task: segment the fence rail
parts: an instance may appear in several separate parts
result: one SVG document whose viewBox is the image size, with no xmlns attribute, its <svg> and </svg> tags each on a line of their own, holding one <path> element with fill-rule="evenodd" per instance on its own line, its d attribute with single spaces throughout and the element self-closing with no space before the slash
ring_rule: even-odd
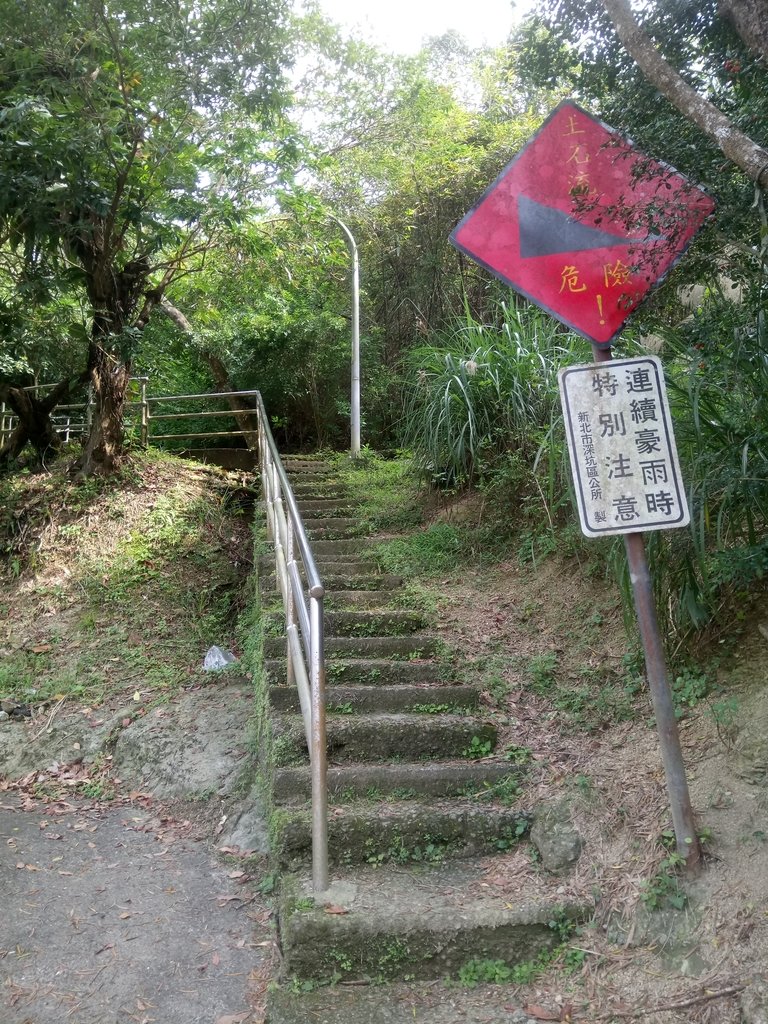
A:
<svg viewBox="0 0 768 1024">
<path fill-rule="evenodd" d="M 155 406 L 162 408 L 162 403 L 206 403 L 240 397 L 250 398 L 255 402 L 258 392 L 252 390 L 184 395 L 148 395 L 148 377 L 135 377 L 130 382 L 138 396 L 126 402 L 126 429 L 135 433 L 142 445 L 164 441 L 233 437 L 255 437 L 256 431 L 238 429 L 158 433 L 152 430 L 155 423 L 214 417 L 227 420 L 237 416 L 231 408 L 204 409 L 166 413 L 154 411 Z M 65 442 L 82 435 L 89 429 L 94 407 L 90 393 L 87 401 L 58 405 L 51 419 Z M 18 421 L 16 415 L 4 403 L 0 403 L 0 448 L 7 441 Z M 23 390 L 39 393 L 49 390 L 55 385 L 36 385 Z"/>
</svg>

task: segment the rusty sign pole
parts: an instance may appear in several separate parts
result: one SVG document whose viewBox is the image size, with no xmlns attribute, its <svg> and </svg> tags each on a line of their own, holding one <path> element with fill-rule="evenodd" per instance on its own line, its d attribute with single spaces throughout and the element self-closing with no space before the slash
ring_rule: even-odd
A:
<svg viewBox="0 0 768 1024">
<path fill-rule="evenodd" d="M 687 870 L 694 870 L 700 861 L 701 849 L 696 830 L 680 740 L 653 593 L 651 577 L 642 533 L 626 533 L 624 538 L 639 630 L 645 658 L 646 672 L 654 710 L 676 841 L 676 852 L 684 859 Z M 611 348 L 603 349 L 593 343 L 592 347 L 595 363 L 612 361 Z"/>
</svg>

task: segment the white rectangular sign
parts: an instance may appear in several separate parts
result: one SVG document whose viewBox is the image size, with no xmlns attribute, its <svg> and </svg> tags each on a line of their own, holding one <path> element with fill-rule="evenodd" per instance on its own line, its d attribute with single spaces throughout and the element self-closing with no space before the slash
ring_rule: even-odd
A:
<svg viewBox="0 0 768 1024">
<path fill-rule="evenodd" d="M 558 375 L 569 451 L 582 531 L 590 537 L 687 526 L 690 518 L 681 476 L 660 360 L 654 355 L 565 368 Z"/>
</svg>

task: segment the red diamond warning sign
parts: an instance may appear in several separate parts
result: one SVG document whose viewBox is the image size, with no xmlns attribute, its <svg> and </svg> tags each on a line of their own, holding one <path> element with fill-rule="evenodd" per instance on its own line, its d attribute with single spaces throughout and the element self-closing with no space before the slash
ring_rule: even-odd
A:
<svg viewBox="0 0 768 1024">
<path fill-rule="evenodd" d="M 568 100 L 557 107 L 534 137 L 504 170 L 450 236 L 454 245 L 538 305 L 603 348 L 610 345 L 632 312 L 682 254 L 714 208 L 714 200 L 672 168 L 640 153 L 623 137 Z"/>
</svg>

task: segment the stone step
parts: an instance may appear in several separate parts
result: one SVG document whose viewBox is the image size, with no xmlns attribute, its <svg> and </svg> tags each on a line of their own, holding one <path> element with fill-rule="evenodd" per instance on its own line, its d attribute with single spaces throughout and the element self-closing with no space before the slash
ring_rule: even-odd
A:
<svg viewBox="0 0 768 1024">
<path fill-rule="evenodd" d="M 305 499 L 318 500 L 337 500 L 347 498 L 348 494 L 343 486 L 330 479 L 326 481 L 319 480 L 315 482 L 303 480 L 290 481 L 292 490 L 299 504 Z"/>
<path fill-rule="evenodd" d="M 304 518 L 305 529 L 313 547 L 317 540 L 328 539 L 350 539 L 360 536 L 365 532 L 359 521 L 355 518 L 343 517 L 330 517 L 326 518 Z"/>
<path fill-rule="evenodd" d="M 480 691 L 478 687 L 467 685 L 394 685 L 359 686 L 329 684 L 326 689 L 326 707 L 329 714 L 364 714 L 380 712 L 396 713 L 401 712 L 428 714 L 460 713 L 478 709 Z M 297 688 L 284 685 L 270 686 L 269 695 L 273 708 L 280 712 L 299 712 L 300 708 Z"/>
<path fill-rule="evenodd" d="M 358 589 L 381 589 L 392 590 L 403 586 L 403 578 L 396 574 L 380 573 L 378 563 L 372 560 L 360 559 L 360 560 L 334 563 L 322 560 L 317 562 L 318 569 L 327 591 L 342 590 L 351 588 Z"/>
<path fill-rule="evenodd" d="M 429 797 L 463 796 L 467 797 L 474 793 L 477 799 L 494 799 L 501 791 L 509 795 L 524 777 L 524 769 L 511 766 L 508 762 L 490 761 L 468 762 L 426 762 L 371 765 L 354 764 L 330 767 L 327 774 L 329 797 L 348 801 L 356 796 L 379 799 L 383 796 L 392 796 L 400 800 Z M 308 766 L 277 768 L 273 778 L 273 796 L 276 803 L 305 802 L 311 798 L 311 782 Z"/>
<path fill-rule="evenodd" d="M 385 590 L 363 589 L 359 590 L 332 590 L 326 592 L 325 603 L 325 611 L 335 611 L 341 609 L 356 609 L 389 607 L 393 599 L 392 593 Z"/>
<path fill-rule="evenodd" d="M 366 564 L 355 572 L 353 569 L 346 573 L 326 572 L 323 563 L 318 563 L 317 568 L 327 594 L 332 602 L 337 594 L 346 592 L 351 589 L 374 594 L 383 590 L 382 599 L 391 601 L 391 593 L 402 585 L 402 577 L 385 573 L 378 575 L 370 570 L 374 567 Z M 263 594 L 278 590 L 272 565 L 267 571 L 259 571 L 259 583 Z"/>
<path fill-rule="evenodd" d="M 460 799 L 433 800 L 426 803 L 415 801 L 389 802 L 381 801 L 368 805 L 343 805 L 335 808 L 328 821 L 329 863 L 335 865 L 429 862 L 443 859 L 449 855 L 453 858 L 477 857 L 510 849 L 529 831 L 532 818 L 530 813 L 517 809 L 479 805 L 476 801 Z M 274 842 L 273 853 L 283 867 L 292 868 L 306 861 L 311 853 L 311 811 L 282 807 L 273 813 L 270 832 Z"/>
<path fill-rule="evenodd" d="M 359 657 L 367 659 L 392 658 L 408 660 L 417 660 L 434 656 L 437 649 L 437 640 L 417 634 L 403 637 L 327 637 L 325 641 L 326 658 L 342 657 L 341 658 Z M 268 659 L 277 658 L 285 654 L 285 637 L 267 637 L 264 642 L 264 656 Z"/>
<path fill-rule="evenodd" d="M 326 677 L 328 686 L 340 683 L 351 685 L 364 686 L 430 684 L 441 685 L 441 673 L 449 674 L 442 666 L 430 661 L 394 661 L 387 659 L 370 659 L 358 658 L 347 660 L 329 660 L 326 665 Z M 267 681 L 273 685 L 284 685 L 286 678 L 285 650 L 283 649 L 280 656 L 263 662 Z"/>
<path fill-rule="evenodd" d="M 325 623 L 326 645 L 331 637 L 379 637 L 406 636 L 414 634 L 426 625 L 422 613 L 398 609 L 364 610 L 332 610 L 325 613 Z M 274 632 L 284 626 L 284 613 L 282 607 L 265 611 L 265 622 Z"/>
<path fill-rule="evenodd" d="M 495 725 L 476 715 L 384 713 L 361 715 L 328 715 L 326 722 L 328 763 L 372 762 L 403 758 L 410 760 L 426 758 L 445 759 L 468 757 L 492 750 L 496 742 L 497 733 Z M 281 767 L 303 762 L 308 758 L 303 722 L 300 715 L 274 715 L 273 722 L 277 764 Z"/>
<path fill-rule="evenodd" d="M 470 961 L 500 961 L 509 966 L 531 961 L 560 944 L 564 923 L 586 921 L 595 909 L 586 903 L 564 902 L 554 884 L 539 897 L 515 895 L 502 898 L 486 884 L 486 866 L 466 861 L 423 865 L 410 868 L 399 866 L 371 866 L 335 873 L 331 888 L 314 899 L 308 872 L 285 875 L 281 881 L 279 912 L 284 973 L 290 977 L 323 981 L 343 981 L 371 981 L 406 976 L 413 979 L 443 978 L 456 974 Z M 270 1012 L 269 1021 L 295 1021 L 316 1019 L 302 997 L 303 1016 L 285 1018 Z M 342 1018 L 347 1023 L 372 1020 L 358 1004 L 358 1015 Z M 496 1016 L 469 1016 L 468 1020 L 500 1021 L 509 1019 L 506 1012 Z M 375 1016 L 375 1021 L 402 1021 L 411 1015 Z M 317 1014 L 317 1020 L 336 1022 L 332 1009 L 330 1016 Z M 348 912 L 327 913 L 328 905 Z M 431 1021 L 447 1019 L 430 1016 Z"/>
<path fill-rule="evenodd" d="M 347 498 L 328 499 L 324 498 L 302 499 L 298 501 L 300 512 L 305 519 L 316 517 L 337 516 L 346 516 L 354 513 L 355 508 Z"/>
<path fill-rule="evenodd" d="M 290 455 L 280 457 L 286 472 L 290 472 L 306 468 L 329 471 L 334 468 L 324 459 L 311 456 L 305 456 Z"/>
<path fill-rule="evenodd" d="M 426 625 L 425 619 L 422 613 L 400 609 L 387 609 L 383 610 L 332 610 L 325 613 L 326 637 L 393 636 L 406 636 L 415 633 Z"/>
<path fill-rule="evenodd" d="M 375 542 L 367 537 L 358 537 L 352 539 L 330 540 L 313 540 L 311 546 L 315 560 L 334 561 L 346 562 L 350 560 L 354 561 L 365 552 L 373 547 Z"/>
</svg>

